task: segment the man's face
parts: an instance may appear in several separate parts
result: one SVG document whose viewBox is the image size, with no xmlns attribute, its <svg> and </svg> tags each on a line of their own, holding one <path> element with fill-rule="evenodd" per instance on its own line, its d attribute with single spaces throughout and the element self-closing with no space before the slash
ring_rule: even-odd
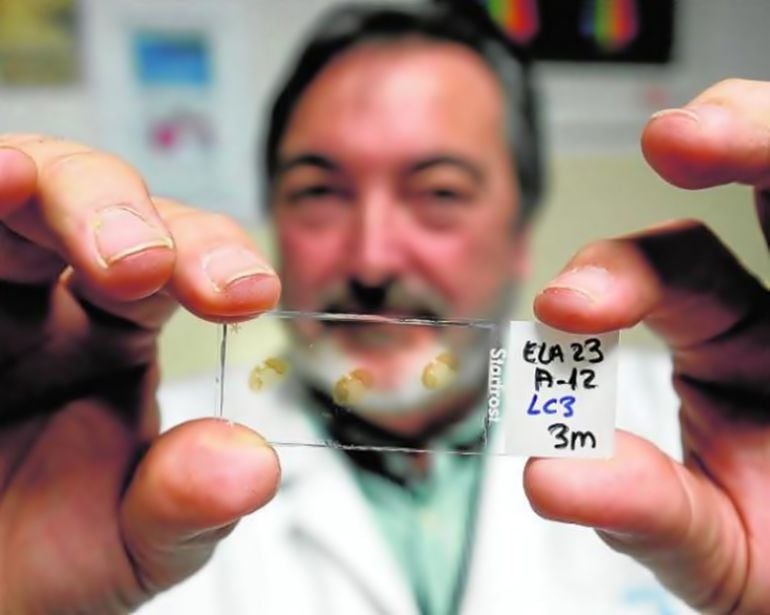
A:
<svg viewBox="0 0 770 615">
<path fill-rule="evenodd" d="M 308 87 L 295 109 L 279 148 L 279 172 L 274 189 L 273 206 L 280 251 L 284 306 L 291 309 L 375 313 L 399 316 L 497 318 L 508 308 L 511 290 L 526 268 L 526 253 L 522 233 L 517 233 L 518 190 L 506 141 L 502 93 L 494 75 L 473 52 L 458 45 L 412 41 L 358 47 L 334 60 Z M 418 334 L 392 332 L 386 337 L 402 349 L 422 343 Z"/>
<path fill-rule="evenodd" d="M 473 52 L 456 45 L 414 42 L 357 48 L 334 61 L 311 84 L 296 107 L 279 150 L 280 171 L 273 199 L 284 283 L 283 298 L 287 308 L 316 310 L 328 308 L 335 295 L 349 295 L 344 308 L 406 313 L 441 312 L 435 316 L 476 317 L 494 314 L 506 289 L 522 273 L 525 256 L 520 236 L 513 231 L 518 214 L 517 189 L 506 144 L 502 94 L 493 74 Z M 426 294 L 425 304 L 398 309 L 381 296 L 396 284 Z"/>
</svg>

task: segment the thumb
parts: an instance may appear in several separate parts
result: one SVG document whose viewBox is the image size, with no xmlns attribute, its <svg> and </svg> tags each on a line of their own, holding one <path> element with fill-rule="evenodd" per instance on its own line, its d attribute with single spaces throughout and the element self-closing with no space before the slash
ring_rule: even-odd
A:
<svg viewBox="0 0 770 615">
<path fill-rule="evenodd" d="M 763 189 L 770 187 L 770 159 L 767 154 L 770 141 L 770 84 L 766 82 L 731 79 L 719 83 L 709 88 L 684 107 L 664 110 L 653 115 L 644 130 L 641 143 L 644 156 L 650 164 L 663 178 L 677 186 L 690 189 L 696 189 L 737 182 Z"/>
<path fill-rule="evenodd" d="M 216 419 L 202 419 L 179 426 L 162 435 L 152 446 L 137 468 L 126 493 L 120 514 L 124 544 L 133 563 L 139 584 L 149 596 L 178 583 L 201 567 L 208 559 L 219 541 L 228 534 L 240 517 L 252 512 L 266 504 L 274 495 L 279 481 L 280 469 L 276 454 L 258 434 L 244 427 Z"/>
<path fill-rule="evenodd" d="M 742 592 L 747 574 L 742 529 L 730 500 L 703 475 L 692 471 L 667 456 L 652 444 L 630 433 L 617 431 L 615 456 L 611 460 L 591 459 L 530 459 L 525 469 L 524 480 L 525 491 L 534 510 L 547 519 L 578 524 L 595 528 L 603 540 L 615 550 L 635 558 L 653 571 L 661 582 L 701 612 L 731 612 Z"/>
</svg>

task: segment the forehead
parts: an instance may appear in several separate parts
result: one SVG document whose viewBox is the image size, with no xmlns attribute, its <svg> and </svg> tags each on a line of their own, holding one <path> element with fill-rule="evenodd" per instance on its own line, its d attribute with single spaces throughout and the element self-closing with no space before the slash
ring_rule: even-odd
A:
<svg viewBox="0 0 770 615">
<path fill-rule="evenodd" d="M 376 155 L 384 156 L 391 152 L 420 154 L 427 150 L 457 149 L 463 151 L 504 147 L 504 105 L 502 89 L 494 74 L 476 53 L 458 44 L 415 39 L 395 42 L 369 43 L 346 52 L 333 60 L 307 88 L 293 112 L 280 148 L 281 154 L 290 155 L 304 149 L 339 150 L 355 150 L 357 156 Z"/>
</svg>

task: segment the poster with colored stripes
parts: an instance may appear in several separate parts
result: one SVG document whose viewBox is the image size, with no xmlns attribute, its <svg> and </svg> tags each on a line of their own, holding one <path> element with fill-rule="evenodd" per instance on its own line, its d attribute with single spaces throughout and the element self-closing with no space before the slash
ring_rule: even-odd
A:
<svg viewBox="0 0 770 615">
<path fill-rule="evenodd" d="M 511 41 L 530 50 L 533 56 L 541 60 L 604 62 L 623 62 L 661 64 L 669 62 L 672 57 L 675 13 L 674 0 L 434 0 L 438 2 L 461 4 L 474 1 L 483 7 Z"/>
</svg>

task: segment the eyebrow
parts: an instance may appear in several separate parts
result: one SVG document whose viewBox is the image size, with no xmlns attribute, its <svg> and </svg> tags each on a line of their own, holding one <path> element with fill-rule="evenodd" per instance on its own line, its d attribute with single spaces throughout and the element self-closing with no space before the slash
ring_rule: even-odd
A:
<svg viewBox="0 0 770 615">
<path fill-rule="evenodd" d="M 439 154 L 418 161 L 409 165 L 406 169 L 405 175 L 413 175 L 440 166 L 448 165 L 460 169 L 469 175 L 478 183 L 483 183 L 484 173 L 478 165 L 460 156 Z M 308 166 L 330 172 L 338 172 L 342 170 L 340 165 L 326 156 L 315 152 L 308 152 L 295 155 L 279 161 L 276 175 L 279 177 L 298 167 Z"/>
<path fill-rule="evenodd" d="M 419 173 L 430 169 L 439 166 L 449 165 L 459 169 L 470 175 L 475 182 L 482 183 L 484 178 L 484 174 L 481 168 L 473 162 L 465 158 L 452 155 L 435 155 L 410 165 L 407 169 L 406 174 L 409 175 Z"/>
<path fill-rule="evenodd" d="M 298 167 L 308 166 L 331 172 L 339 172 L 341 169 L 339 165 L 331 159 L 321 154 L 313 152 L 308 152 L 295 155 L 285 159 L 279 160 L 276 174 L 278 177 Z"/>
</svg>

